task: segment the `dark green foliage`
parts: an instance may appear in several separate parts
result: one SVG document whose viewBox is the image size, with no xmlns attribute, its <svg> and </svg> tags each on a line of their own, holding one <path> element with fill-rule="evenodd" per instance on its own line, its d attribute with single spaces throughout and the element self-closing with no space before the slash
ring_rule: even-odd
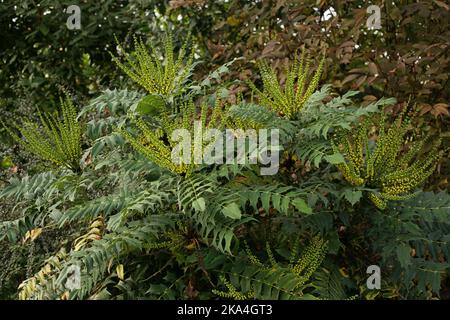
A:
<svg viewBox="0 0 450 320">
<path fill-rule="evenodd" d="M 87 104 L 76 117 L 71 104 L 65 103 L 64 120 L 51 119 L 61 128 L 54 132 L 50 124 L 46 128 L 51 146 L 77 158 L 78 168 L 68 165 L 53 170 L 42 168 L 35 174 L 13 176 L 0 190 L 0 249 L 8 252 L 0 263 L 12 258 L 1 275 L 0 297 L 31 299 L 299 299 L 443 298 L 449 265 L 449 193 L 418 192 L 417 197 L 391 202 L 383 212 L 373 207 L 362 194 L 375 191 L 373 185 L 348 186 L 337 168 L 346 158 L 333 147 L 332 140 L 339 132 L 361 126 L 363 117 L 390 113 L 389 108 L 395 101 L 387 98 L 362 104 L 356 92 L 348 91 L 336 97 L 327 85 L 316 91 L 321 70 L 328 70 L 328 63 L 319 59 L 310 62 L 320 69 L 304 90 L 297 91 L 307 72 L 300 61 L 295 62 L 285 82 L 266 64 L 266 94 L 256 81 L 254 87 L 263 99 L 246 99 L 246 93 L 233 102 L 231 84 L 223 79 L 233 75 L 230 62 L 211 72 L 190 75 L 191 61 L 183 69 L 184 52 L 175 59 L 177 52 L 188 49 L 166 38 L 163 62 L 150 55 L 160 51 L 158 46 L 149 54 L 143 41 L 138 41 L 134 52 L 127 54 L 125 72 L 148 91 L 147 97 L 138 91 L 107 90 Z M 271 176 L 261 176 L 259 164 L 196 164 L 182 169 L 169 161 L 174 143 L 169 138 L 174 129 L 183 128 L 192 134 L 194 121 L 199 121 L 202 128 L 264 129 L 279 128 L 281 145 L 279 172 Z M 369 290 L 366 285 L 368 266 L 376 264 L 382 269 L 382 290 Z M 74 265 L 80 268 L 81 287 L 71 290 L 65 284 Z M 390 167 L 401 166 L 404 161 L 395 157 L 385 157 Z M 418 152 L 413 159 L 425 163 L 434 157 Z M 401 143 L 391 145 L 394 156 L 403 151 Z M 430 140 L 440 141 L 431 134 Z"/>
<path fill-rule="evenodd" d="M 377 213 L 371 218 L 373 226 L 368 236 L 373 240 L 371 250 L 380 253 L 382 266 L 386 269 L 386 274 L 396 292 L 400 293 L 401 298 L 428 298 L 435 294 L 439 294 L 441 287 L 441 280 L 450 266 L 450 224 L 450 196 L 443 192 L 437 194 L 426 192 L 399 204 L 388 206 L 388 214 Z M 387 289 L 383 294 L 389 298 L 389 293 Z M 382 228 L 384 232 L 378 232 Z"/>
<path fill-rule="evenodd" d="M 158 32 L 159 28 L 150 22 L 156 18 L 153 9 L 162 5 L 159 1 L 142 2 L 133 0 L 129 1 L 80 2 L 44 0 L 39 2 L 24 0 L 20 4 L 5 1 L 0 4 L 0 47 L 2 66 L 0 73 L 0 96 L 8 100 L 7 108 L 17 108 L 17 100 L 25 98 L 34 106 L 53 109 L 58 106 L 58 96 L 54 89 L 57 85 L 61 85 L 74 91 L 83 99 L 96 95 L 97 91 L 112 83 L 116 85 L 122 82 L 115 75 L 116 71 L 108 53 L 114 45 L 112 39 L 116 36 L 122 40 L 131 32 Z M 81 10 L 81 30 L 69 30 L 65 24 L 70 15 L 64 10 L 73 4 L 79 5 Z"/>
<path fill-rule="evenodd" d="M 248 261 L 234 264 L 230 270 L 224 273 L 231 278 L 229 282 L 225 276 L 221 277 L 221 281 L 229 291 L 223 291 L 215 290 L 212 292 L 223 298 L 229 298 L 238 300 L 251 299 L 277 300 L 296 299 L 312 299 L 316 297 L 304 291 L 308 290 L 310 278 L 315 272 L 321 264 L 326 252 L 326 244 L 320 238 L 314 238 L 308 246 L 304 249 L 301 257 L 297 259 L 294 251 L 290 259 L 296 261 L 289 265 L 283 265 L 275 260 L 269 244 L 265 245 L 269 262 L 269 265 L 263 263 L 247 249 Z"/>
<path fill-rule="evenodd" d="M 447 266 L 440 259 L 448 259 L 448 248 L 442 244 L 446 241 L 448 213 L 447 195 L 442 194 L 437 202 L 431 194 L 423 194 L 432 199 L 417 206 L 425 198 L 418 198 L 392 208 L 391 215 L 371 214 L 356 190 L 341 189 L 333 183 L 333 176 L 322 169 L 300 183 L 291 185 L 282 173 L 269 178 L 259 176 L 252 166 L 200 166 L 188 177 L 177 175 L 158 167 L 122 143 L 108 143 L 102 139 L 111 135 L 113 127 L 127 125 L 127 113 L 135 111 L 140 97 L 133 92 L 106 92 L 81 111 L 83 117 L 93 111 L 97 112 L 87 128 L 87 137 L 94 145 L 100 141 L 105 145 L 94 154 L 93 148 L 87 150 L 87 158 L 92 153 L 95 163 L 85 162 L 82 175 L 75 175 L 63 170 L 13 180 L 0 194 L 0 199 L 15 199 L 20 213 L 20 219 L 1 222 L 2 233 L 15 242 L 29 233 L 49 225 L 56 229 L 76 225 L 81 226 L 72 230 L 62 251 L 48 255 L 50 267 L 43 263 L 34 269 L 37 274 L 21 284 L 19 298 L 63 298 L 147 298 L 160 299 L 191 298 L 286 299 L 348 299 L 356 296 L 369 297 L 366 289 L 356 290 L 365 278 L 343 278 L 337 269 L 342 262 L 338 256 L 347 240 L 341 239 L 333 229 L 334 224 L 343 222 L 350 228 L 349 219 L 354 222 L 357 231 L 360 219 L 368 221 L 371 226 L 364 241 L 371 241 L 370 253 L 380 252 L 381 258 L 379 262 L 388 274 L 383 280 L 382 295 L 387 297 L 394 292 L 400 297 L 415 288 L 414 296 L 425 297 L 439 293 L 439 276 Z M 64 287 L 72 264 L 81 267 L 82 289 L 69 291 Z M 306 134 L 294 125 L 285 135 L 304 135 L 303 143 L 315 144 L 318 136 Z M 430 220 L 422 220 L 429 202 L 435 203 L 437 208 Z M 403 251 L 415 245 L 417 258 L 412 263 Z M 386 220 L 404 224 L 401 229 L 388 230 Z M 98 130 L 92 129 L 106 117 L 110 118 L 110 125 Z M 357 205 L 363 205 L 363 210 L 352 218 L 346 215 Z M 195 292 L 189 291 L 185 281 L 195 281 Z M 397 233 L 410 236 L 399 243 Z M 350 123 L 358 119 L 344 117 L 342 121 Z M 286 146 L 295 149 L 292 137 Z M 421 284 L 414 288 L 413 278 Z M 328 255 L 323 249 L 328 242 Z M 402 286 L 394 285 L 401 278 Z M 349 202 L 339 201 L 344 196 Z"/>
</svg>

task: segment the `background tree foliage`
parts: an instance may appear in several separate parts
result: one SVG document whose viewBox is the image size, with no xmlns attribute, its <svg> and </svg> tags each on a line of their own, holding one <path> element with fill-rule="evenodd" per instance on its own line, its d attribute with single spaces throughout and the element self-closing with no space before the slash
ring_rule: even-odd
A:
<svg viewBox="0 0 450 320">
<path fill-rule="evenodd" d="M 449 5 L 443 1 L 373 1 L 381 7 L 382 30 L 366 30 L 368 1 L 217 1 L 195 0 L 148 1 L 80 1 L 82 30 L 68 30 L 65 25 L 68 15 L 64 11 L 71 1 L 0 1 L 0 84 L 0 119 L 9 126 L 11 118 L 39 124 L 39 111 L 56 112 L 62 87 L 72 95 L 82 130 L 80 171 L 59 168 L 26 152 L 0 127 L 0 298 L 130 298 L 175 299 L 248 298 L 297 299 L 449 298 L 449 214 L 449 109 Z M 283 157 L 278 175 L 262 178 L 253 166 L 200 166 L 188 178 L 171 172 L 144 157 L 127 143 L 122 133 L 140 137 L 133 125 L 136 119 L 167 130 L 161 107 L 172 117 L 190 101 L 195 102 L 193 113 L 200 119 L 222 105 L 228 126 L 241 127 L 282 127 Z M 337 169 L 346 158 L 331 146 L 336 132 L 344 129 L 354 133 L 366 117 L 395 119 L 407 103 L 417 114 L 404 141 L 441 140 L 442 154 L 434 172 L 415 198 L 388 202 L 386 210 L 375 208 L 368 196 L 379 191 L 375 186 L 351 186 Z M 164 54 L 164 33 L 171 28 L 175 54 L 186 44 L 194 57 L 193 70 L 186 74 L 189 81 L 175 85 L 176 94 L 148 95 L 112 62 L 111 53 L 122 60 L 124 52 L 134 52 L 134 36 L 143 38 L 142 48 L 153 46 L 157 55 Z M 268 110 L 250 83 L 263 90 L 258 64 L 264 60 L 282 87 L 290 78 L 285 66 L 304 50 L 311 58 L 311 76 L 320 64 L 321 53 L 325 54 L 319 89 L 306 100 L 301 112 L 290 120 Z M 63 287 L 70 264 L 82 266 L 82 289 L 69 292 Z M 368 290 L 366 268 L 373 263 L 382 267 L 382 290 Z M 406 143 L 394 154 L 406 154 Z M 426 153 L 415 159 L 419 162 L 427 160 Z M 115 35 L 123 49 L 114 40 Z"/>
</svg>

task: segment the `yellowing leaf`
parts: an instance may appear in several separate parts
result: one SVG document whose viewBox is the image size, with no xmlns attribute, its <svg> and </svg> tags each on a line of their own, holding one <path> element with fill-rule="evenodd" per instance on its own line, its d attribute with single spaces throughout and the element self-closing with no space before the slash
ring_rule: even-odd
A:
<svg viewBox="0 0 450 320">
<path fill-rule="evenodd" d="M 116 268 L 116 272 L 118 277 L 120 280 L 124 280 L 124 268 L 123 264 L 119 264 Z"/>
<path fill-rule="evenodd" d="M 34 241 L 42 232 L 42 228 L 38 228 L 31 230 L 31 240 Z"/>
<path fill-rule="evenodd" d="M 114 259 L 112 258 L 111 258 L 108 264 L 107 270 L 109 274 L 110 272 L 111 274 L 111 268 L 113 264 Z"/>
<path fill-rule="evenodd" d="M 23 242 L 26 242 L 28 240 L 34 241 L 42 232 L 42 228 L 34 228 L 36 229 L 29 230 L 25 235 L 23 239 Z"/>
<path fill-rule="evenodd" d="M 194 250 L 196 246 L 197 245 L 193 242 L 191 243 L 187 245 L 186 244 L 186 249 L 189 250 Z"/>
<path fill-rule="evenodd" d="M 240 20 L 238 19 L 234 16 L 229 16 L 227 19 L 227 23 L 231 26 L 236 26 L 240 24 Z"/>
</svg>

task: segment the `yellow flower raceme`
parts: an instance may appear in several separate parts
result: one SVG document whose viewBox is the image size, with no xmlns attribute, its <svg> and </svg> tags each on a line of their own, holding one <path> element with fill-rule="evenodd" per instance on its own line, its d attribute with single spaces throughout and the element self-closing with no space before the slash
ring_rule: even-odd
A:
<svg viewBox="0 0 450 320">
<path fill-rule="evenodd" d="M 210 108 L 206 102 L 201 104 L 200 113 L 201 114 L 197 115 L 195 103 L 189 102 L 180 106 L 180 112 L 175 115 L 170 115 L 167 111 L 163 111 L 159 116 L 160 124 L 157 128 L 152 127 L 141 118 L 132 119 L 141 133 L 138 137 L 125 130 L 120 130 L 120 133 L 134 148 L 156 164 L 173 172 L 179 174 L 189 174 L 194 168 L 194 162 L 186 163 L 174 163 L 172 157 L 172 151 L 179 142 L 172 140 L 172 132 L 177 129 L 186 129 L 190 135 L 195 137 L 195 129 L 194 122 L 200 123 L 203 132 L 208 128 L 220 129 L 224 126 L 226 117 L 225 113 L 217 101 L 212 111 L 210 117 L 207 116 Z M 207 141 L 202 141 L 202 149 L 205 145 Z M 190 156 L 194 154 L 193 148 Z M 194 142 L 192 147 L 195 148 Z"/>
<path fill-rule="evenodd" d="M 130 78 L 143 87 L 151 94 L 160 94 L 166 96 L 173 94 L 176 89 L 180 87 L 187 78 L 192 67 L 193 57 L 193 50 L 184 64 L 184 59 L 186 55 L 186 46 L 184 45 L 179 52 L 176 60 L 174 55 L 172 35 L 169 31 L 166 35 L 164 51 L 165 51 L 164 61 L 162 63 L 154 47 L 149 52 L 142 40 L 135 39 L 135 50 L 132 54 L 126 53 L 120 45 L 117 45 L 125 57 L 126 63 L 121 62 L 117 57 L 111 54 L 112 58 L 115 62 Z"/>
<path fill-rule="evenodd" d="M 428 138 L 421 138 L 407 144 L 405 136 L 409 129 L 411 119 L 405 115 L 406 111 L 406 106 L 402 113 L 386 131 L 384 114 L 378 123 L 378 135 L 375 140 L 375 147 L 370 151 L 369 144 L 368 127 L 369 123 L 366 119 L 357 129 L 355 133 L 346 132 L 337 136 L 332 145 L 335 152 L 343 152 L 346 161 L 337 165 L 345 180 L 355 186 L 366 186 L 378 189 L 378 193 L 370 193 L 369 198 L 378 208 L 385 209 L 388 200 L 399 200 L 406 199 L 414 195 L 414 190 L 431 175 L 439 158 L 443 154 L 437 150 L 440 144 L 439 139 L 434 143 L 429 151 L 425 154 L 423 147 L 427 144 Z"/>
<path fill-rule="evenodd" d="M 17 130 L 14 130 L 2 123 L 6 130 L 11 135 L 13 139 L 27 150 L 43 159 L 51 162 L 58 166 L 64 166 L 75 171 L 80 171 L 81 147 L 81 127 L 77 119 L 77 111 L 67 93 L 65 99 L 60 98 L 61 112 L 58 114 L 39 113 L 40 124 L 26 121 L 21 126 L 13 125 Z M 18 131 L 20 135 L 16 133 Z"/>
<path fill-rule="evenodd" d="M 267 62 L 261 62 L 259 66 L 261 78 L 263 83 L 263 91 L 260 91 L 253 83 L 249 82 L 249 86 L 256 92 L 260 100 L 261 105 L 282 115 L 289 119 L 293 118 L 301 111 L 308 99 L 314 92 L 318 86 L 325 59 L 324 55 L 312 77 L 308 84 L 310 68 L 310 63 L 305 56 L 305 51 L 303 51 L 300 57 L 296 56 L 295 60 L 291 66 L 286 69 L 286 81 L 282 86 L 277 77 L 276 71 L 269 66 Z"/>
</svg>

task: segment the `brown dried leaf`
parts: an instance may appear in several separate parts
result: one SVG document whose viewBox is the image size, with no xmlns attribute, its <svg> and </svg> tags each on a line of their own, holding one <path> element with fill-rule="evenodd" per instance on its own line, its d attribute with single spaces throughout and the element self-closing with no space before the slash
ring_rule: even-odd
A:
<svg viewBox="0 0 450 320">
<path fill-rule="evenodd" d="M 373 102 L 371 101 L 376 101 L 377 99 L 378 98 L 372 95 L 367 95 L 363 97 L 363 100 L 366 101 Z"/>
<path fill-rule="evenodd" d="M 342 85 L 346 83 L 350 82 L 355 79 L 360 75 L 358 74 L 351 74 L 344 78 L 343 82 L 342 80 Z"/>
<path fill-rule="evenodd" d="M 359 87 L 366 81 L 367 77 L 365 74 L 364 76 L 362 76 L 355 81 L 355 87 Z"/>
<path fill-rule="evenodd" d="M 444 103 L 438 103 L 433 106 L 431 113 L 432 114 L 436 117 L 437 117 L 440 115 L 450 116 L 450 114 L 448 110 L 448 105 Z"/>
<path fill-rule="evenodd" d="M 369 71 L 372 75 L 376 75 L 379 74 L 378 69 L 375 63 L 371 62 L 369 62 L 368 67 Z"/>
<path fill-rule="evenodd" d="M 434 0 L 433 2 L 437 4 L 439 7 L 443 8 L 447 11 L 449 10 L 449 6 L 444 2 L 442 1 Z"/>
</svg>

